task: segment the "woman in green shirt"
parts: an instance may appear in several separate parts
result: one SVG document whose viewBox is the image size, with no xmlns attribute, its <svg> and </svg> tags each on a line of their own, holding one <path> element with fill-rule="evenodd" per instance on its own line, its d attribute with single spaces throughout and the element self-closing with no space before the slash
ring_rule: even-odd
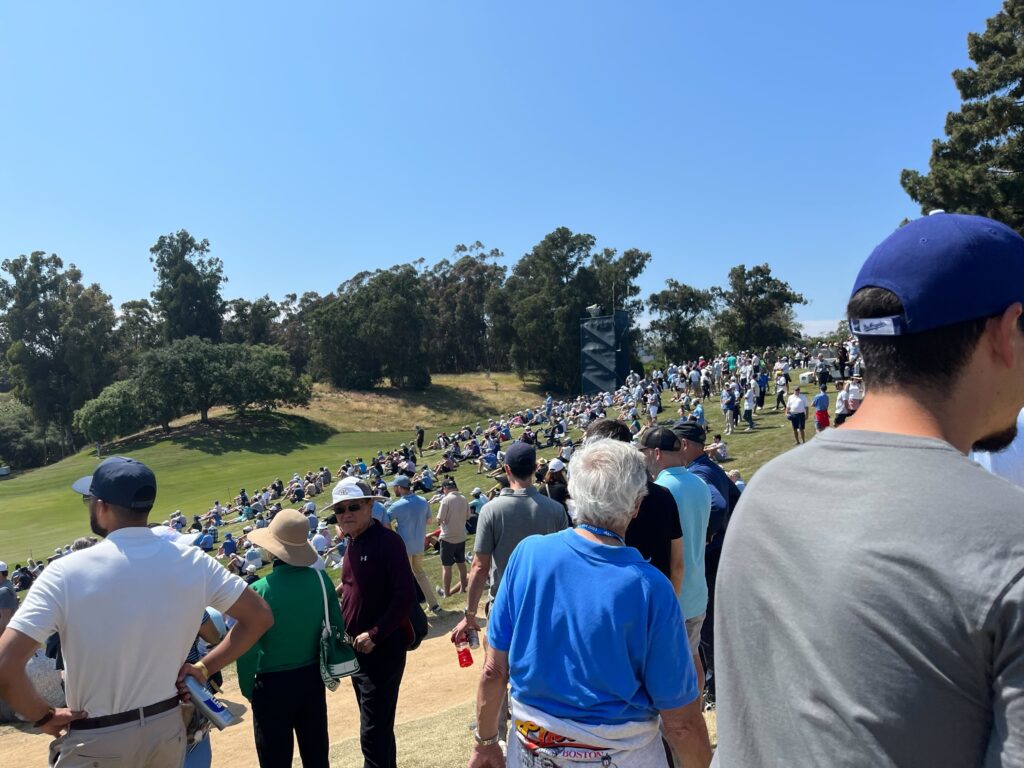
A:
<svg viewBox="0 0 1024 768">
<path fill-rule="evenodd" d="M 293 756 L 293 733 L 297 743 L 304 768 L 328 768 L 329 743 L 327 729 L 326 695 L 319 668 L 319 644 L 324 616 L 324 588 L 333 626 L 344 627 L 337 595 L 329 578 L 323 571 L 311 568 L 319 556 L 308 541 L 309 525 L 304 515 L 296 510 L 281 510 L 267 528 L 253 531 L 248 538 L 273 556 L 273 570 L 251 586 L 270 606 L 274 615 L 274 625 L 237 663 L 240 689 L 252 706 L 256 748 L 261 768 L 291 768 Z"/>
</svg>

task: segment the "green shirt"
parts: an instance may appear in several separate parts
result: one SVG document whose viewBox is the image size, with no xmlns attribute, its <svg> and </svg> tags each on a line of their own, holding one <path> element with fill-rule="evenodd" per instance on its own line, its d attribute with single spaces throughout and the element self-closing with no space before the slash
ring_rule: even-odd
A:
<svg viewBox="0 0 1024 768">
<path fill-rule="evenodd" d="M 277 560 L 271 573 L 250 585 L 269 604 L 274 617 L 274 624 L 237 662 L 239 685 L 244 696 L 251 700 L 253 683 L 257 674 L 300 668 L 319 662 L 319 643 L 323 621 L 323 597 L 315 577 L 322 578 L 325 587 L 332 625 L 345 630 L 337 594 L 326 572 L 290 565 Z"/>
</svg>

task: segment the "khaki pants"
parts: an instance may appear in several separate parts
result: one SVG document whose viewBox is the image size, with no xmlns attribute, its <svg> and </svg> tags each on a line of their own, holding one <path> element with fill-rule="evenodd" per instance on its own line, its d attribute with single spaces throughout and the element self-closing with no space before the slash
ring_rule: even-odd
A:
<svg viewBox="0 0 1024 768">
<path fill-rule="evenodd" d="M 52 768 L 180 768 L 183 762 L 186 745 L 185 727 L 178 707 L 142 721 L 94 730 L 73 730 L 50 743 L 49 764 Z"/>
<path fill-rule="evenodd" d="M 420 553 L 421 554 L 409 555 L 410 566 L 417 583 L 422 591 L 428 606 L 432 608 L 438 605 L 437 599 L 423 566 L 424 555 Z"/>
</svg>

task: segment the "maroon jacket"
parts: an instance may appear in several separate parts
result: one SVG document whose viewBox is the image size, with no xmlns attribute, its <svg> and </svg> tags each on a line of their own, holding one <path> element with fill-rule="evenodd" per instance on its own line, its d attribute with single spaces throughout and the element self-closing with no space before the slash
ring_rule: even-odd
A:
<svg viewBox="0 0 1024 768">
<path fill-rule="evenodd" d="M 346 632 L 353 638 L 367 631 L 376 645 L 391 635 L 408 619 L 412 605 L 416 598 L 414 581 L 404 542 L 398 534 L 374 520 L 358 538 L 350 539 L 344 558 L 341 577 L 342 597 L 341 603 Z"/>
</svg>

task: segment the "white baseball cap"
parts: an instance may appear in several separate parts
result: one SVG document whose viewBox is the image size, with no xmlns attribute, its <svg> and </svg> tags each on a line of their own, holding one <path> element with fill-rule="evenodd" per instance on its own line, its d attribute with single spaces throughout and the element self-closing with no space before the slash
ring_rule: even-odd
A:
<svg viewBox="0 0 1024 768">
<path fill-rule="evenodd" d="M 561 471 L 565 469 L 565 465 L 563 461 L 557 458 L 553 458 L 548 465 L 548 470 L 552 472 L 557 472 Z"/>
<path fill-rule="evenodd" d="M 8 567 L 6 563 L 2 561 L 0 561 L 0 572 L 6 572 L 8 571 Z"/>
</svg>

